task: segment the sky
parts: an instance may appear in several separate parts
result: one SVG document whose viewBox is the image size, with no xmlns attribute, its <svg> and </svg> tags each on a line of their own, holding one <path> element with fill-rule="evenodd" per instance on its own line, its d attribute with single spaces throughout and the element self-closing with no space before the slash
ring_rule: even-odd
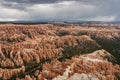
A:
<svg viewBox="0 0 120 80">
<path fill-rule="evenodd" d="M 0 21 L 43 21 L 41 20 L 46 21 L 119 21 L 120 19 L 120 0 L 0 0 Z"/>
</svg>

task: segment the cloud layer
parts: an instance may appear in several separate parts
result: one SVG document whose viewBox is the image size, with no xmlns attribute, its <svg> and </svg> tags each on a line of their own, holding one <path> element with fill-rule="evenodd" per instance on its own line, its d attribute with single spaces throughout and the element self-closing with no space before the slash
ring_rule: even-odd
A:
<svg viewBox="0 0 120 80">
<path fill-rule="evenodd" d="M 120 10 L 119 12 L 120 6 L 119 7 L 120 0 L 0 0 L 0 21 L 6 21 L 23 20 L 40 21 L 40 20 L 57 21 L 77 21 L 81 20 L 94 21 L 112 21 L 119 20 L 120 18 Z"/>
</svg>

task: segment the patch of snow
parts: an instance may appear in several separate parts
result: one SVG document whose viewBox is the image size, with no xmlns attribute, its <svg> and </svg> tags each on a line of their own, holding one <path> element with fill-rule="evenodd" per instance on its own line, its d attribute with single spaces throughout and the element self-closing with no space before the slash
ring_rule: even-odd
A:
<svg viewBox="0 0 120 80">
<path fill-rule="evenodd" d="M 75 73 L 75 74 L 68 79 L 69 80 L 99 80 L 96 76 L 89 74 L 82 73 L 82 74 Z"/>
<path fill-rule="evenodd" d="M 103 60 L 91 58 L 87 57 L 83 57 L 85 60 L 95 62 L 103 62 Z"/>
<path fill-rule="evenodd" d="M 70 65 L 67 69 L 66 67 L 66 71 L 64 72 L 62 76 L 60 76 L 60 75 L 55 78 L 51 79 L 54 80 L 67 80 L 68 76 L 71 71 L 70 70 Z"/>
</svg>

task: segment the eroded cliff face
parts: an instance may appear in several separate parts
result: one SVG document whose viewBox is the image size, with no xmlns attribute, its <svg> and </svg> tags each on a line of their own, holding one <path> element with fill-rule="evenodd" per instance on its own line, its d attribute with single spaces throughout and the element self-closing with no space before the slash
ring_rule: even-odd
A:
<svg viewBox="0 0 120 80">
<path fill-rule="evenodd" d="M 48 79 L 57 80 L 87 80 L 116 80 L 120 78 L 119 73 L 120 75 L 120 69 L 119 65 L 113 65 L 113 63 L 109 61 L 109 59 L 113 60 L 115 59 L 111 54 L 104 50 L 99 50 L 97 51 L 96 51 L 92 53 L 90 53 L 83 55 L 73 57 L 70 59 L 66 59 L 66 60 L 61 62 L 57 60 L 54 60 L 50 62 L 52 63 L 47 63 L 43 64 L 42 69 L 42 71 L 39 70 L 39 69 L 34 72 L 32 77 L 31 77 L 27 75 L 26 75 L 24 79 L 17 79 L 20 80 L 35 79 L 42 80 L 46 79 L 50 80 Z"/>
<path fill-rule="evenodd" d="M 65 59 L 70 58 L 73 56 L 81 54 L 84 52 L 91 52 L 100 48 L 100 46 L 93 40 L 90 37 L 86 36 L 73 36 L 55 37 L 50 37 L 41 36 L 41 38 L 43 37 L 43 39 L 38 40 L 40 41 L 32 40 L 31 39 L 31 44 L 27 44 L 27 41 L 25 42 L 20 43 L 12 45 L 13 44 L 3 44 L 1 43 L 0 53 L 1 59 L 0 64 L 2 72 L 1 75 L 7 74 L 8 72 L 9 76 L 7 77 L 6 75 L 6 79 L 9 79 L 13 77 L 14 76 L 19 76 L 23 75 L 23 76 L 34 71 L 35 68 L 42 66 L 45 62 L 49 61 L 49 62 L 54 59 L 58 59 L 61 60 Z M 10 71 L 12 70 L 13 72 L 15 68 L 16 75 L 14 73 Z M 3 76 L 0 77 L 1 79 L 5 79 L 5 77 Z M 16 69 L 20 70 L 16 72 Z M 23 70 L 21 71 L 21 66 Z M 8 69 L 6 73 L 6 68 Z"/>
<path fill-rule="evenodd" d="M 120 51 L 119 53 L 120 35 L 119 25 L 95 24 L 79 24 L 57 23 L 48 23 L 50 24 L 29 25 L 18 25 L 8 24 L 0 25 L 0 79 L 5 80 L 5 79 L 16 80 L 46 80 L 44 79 L 53 80 L 74 80 L 78 79 L 83 80 L 115 80 L 120 79 L 120 74 L 119 57 Z"/>
</svg>

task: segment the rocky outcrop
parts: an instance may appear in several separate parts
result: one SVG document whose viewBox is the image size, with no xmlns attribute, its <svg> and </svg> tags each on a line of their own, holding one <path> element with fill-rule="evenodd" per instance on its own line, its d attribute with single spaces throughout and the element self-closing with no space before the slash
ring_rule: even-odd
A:
<svg viewBox="0 0 120 80">
<path fill-rule="evenodd" d="M 34 72 L 34 76 L 30 77 L 29 75 L 30 80 L 31 79 L 35 78 L 36 79 L 46 79 L 50 80 L 48 79 L 55 80 L 74 80 L 78 79 L 85 80 L 89 80 L 93 79 L 98 80 L 116 80 L 120 78 L 120 73 L 119 71 L 120 67 L 119 65 L 115 65 L 110 62 L 108 57 L 110 57 L 108 52 L 104 50 L 99 50 L 97 51 L 95 51 L 95 52 L 84 55 L 80 55 L 80 56 L 73 57 L 70 59 L 64 60 L 66 61 L 61 62 L 57 60 L 54 60 L 50 63 L 46 63 L 42 66 L 42 70 L 40 73 L 39 69 Z M 96 52 L 98 53 L 98 52 L 102 55 L 103 54 L 108 55 L 105 59 L 103 56 L 98 56 L 97 57 Z M 22 80 L 27 80 L 26 77 L 29 77 L 27 76 Z M 19 78 L 18 80 L 20 80 Z M 107 53 L 104 53 L 105 52 Z"/>
<path fill-rule="evenodd" d="M 13 70 L 21 67 L 24 66 L 25 68 L 23 73 L 16 73 L 16 75 L 21 76 L 21 75 L 25 75 L 31 73 L 33 70 L 34 72 L 36 68 L 42 66 L 46 61 L 50 61 L 54 59 L 58 59 L 61 60 L 65 59 L 70 58 L 73 56 L 81 54 L 85 52 L 91 52 L 100 48 L 100 45 L 99 45 L 93 40 L 89 37 L 87 36 L 74 36 L 70 35 L 72 36 L 51 37 L 53 36 L 49 37 L 42 36 L 39 41 L 35 40 L 29 40 L 32 41 L 28 43 L 28 41 L 24 41 L 20 43 L 12 44 L 11 45 L 7 44 L 6 45 L 2 43 L 1 44 L 0 52 L 1 58 L 0 64 L 1 68 L 3 71 L 7 69 L 4 68 L 7 68 L 9 72 L 9 70 L 13 69 Z M 16 77 L 18 77 L 12 74 L 8 76 L 10 77 L 6 77 L 6 79 L 9 79 L 15 76 Z M 2 79 L 4 79 L 4 76 L 1 76 Z"/>
<path fill-rule="evenodd" d="M 42 24 L 32 25 L 24 25 L 18 24 L 20 25 L 8 24 L 0 25 L 0 79 L 3 80 L 7 79 L 18 80 L 22 79 L 23 80 L 36 80 L 34 79 L 41 80 L 47 79 L 49 80 L 53 79 L 54 80 L 64 80 L 68 79 L 70 80 L 83 79 L 88 80 L 92 79 L 101 80 L 115 80 L 120 79 L 120 74 L 119 57 L 118 53 L 119 55 L 120 34 L 119 25 L 97 24 L 96 23 L 82 24 L 62 23 L 57 22 L 55 23 Z"/>
</svg>

